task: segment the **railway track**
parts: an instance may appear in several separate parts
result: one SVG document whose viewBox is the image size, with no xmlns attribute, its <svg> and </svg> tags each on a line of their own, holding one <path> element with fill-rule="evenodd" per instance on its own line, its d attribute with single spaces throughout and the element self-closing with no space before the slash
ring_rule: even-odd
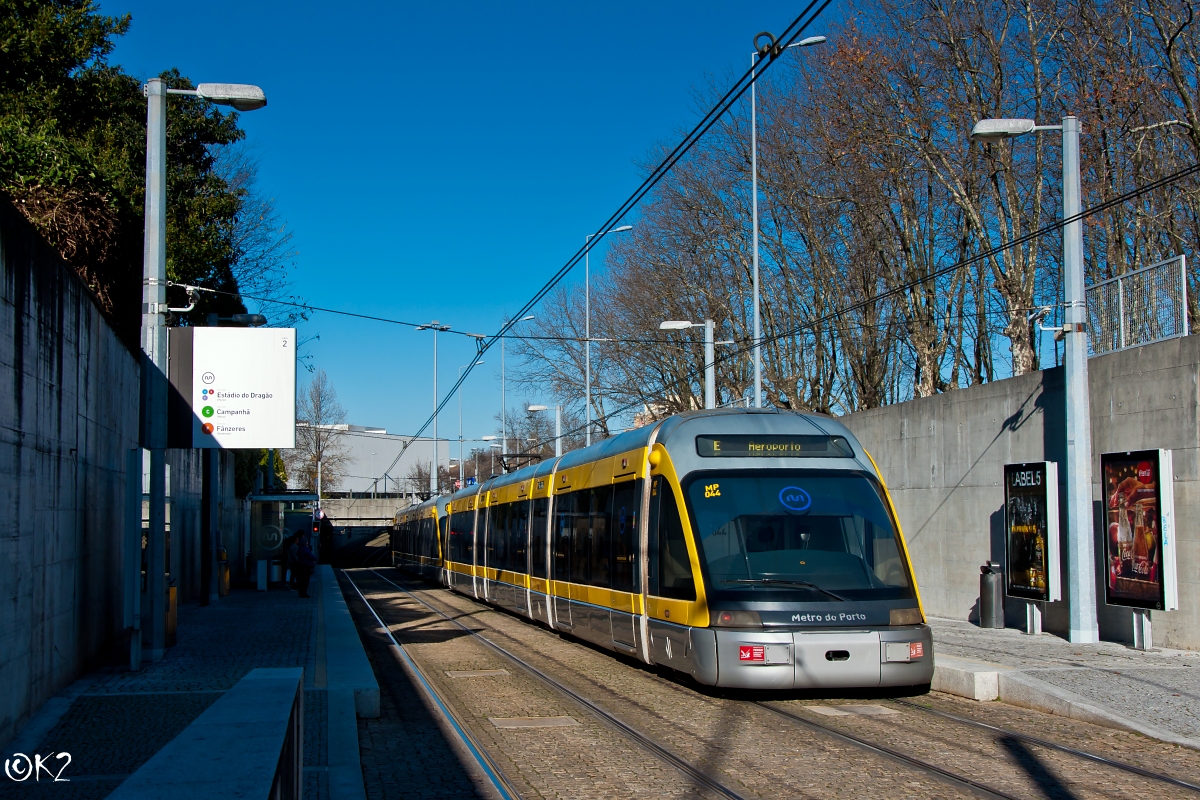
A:
<svg viewBox="0 0 1200 800">
<path fill-rule="evenodd" d="M 698 786 L 722 797 L 736 798 L 742 796 L 719 779 L 603 708 L 597 703 L 490 638 L 460 622 L 451 615 L 463 615 L 463 610 L 448 604 L 450 615 L 410 589 L 368 568 L 370 573 L 480 642 L 497 655 L 583 707 L 612 728 L 660 760 L 683 773 Z M 1026 800 L 1030 795 L 1024 791 L 1014 794 L 1012 788 L 990 785 L 990 778 L 967 774 L 952 766 L 940 766 L 925 757 L 923 752 L 915 754 L 881 741 L 879 737 L 817 721 L 797 712 L 805 706 L 782 707 L 779 702 L 767 700 L 742 701 L 817 735 L 888 760 L 965 793 L 991 800 Z M 1159 783 L 1165 789 L 1170 788 L 1200 794 L 1199 784 L 1045 739 L 947 712 L 911 700 L 889 699 L 889 703 L 989 734 L 992 741 L 1018 741 Z M 525 648 L 530 644 L 473 616 L 491 631 Z M 1080 784 L 1078 790 L 1111 796 L 1100 783 L 1096 787 Z M 497 614 L 519 620 L 503 610 L 495 610 Z"/>
<path fill-rule="evenodd" d="M 379 579 L 407 595 L 418 603 L 477 640 L 509 662 L 583 707 L 597 718 L 658 759 L 682 773 L 695 784 L 729 800 L 745 800 L 743 796 L 688 761 L 603 709 L 595 703 L 508 650 L 467 626 L 406 588 L 392 581 L 370 568 L 364 568 Z M 347 570 L 347 578 L 387 635 L 416 673 L 421 673 L 423 686 L 436 700 L 441 710 L 449 717 L 467 745 L 491 774 L 496 776 L 494 783 L 502 793 L 512 797 L 520 797 L 508 779 L 467 732 L 461 721 L 435 690 L 419 666 L 394 638 L 388 628 Z"/>
<path fill-rule="evenodd" d="M 1080 758 L 1143 777 L 1188 790 L 1200 794 L 1200 784 L 1189 782 L 1167 775 L 1041 738 L 1032 736 L 999 726 L 993 725 L 930 707 L 920 703 L 895 698 L 892 702 L 949 720 L 992 732 L 998 737 L 1003 737 L 1066 753 Z"/>
</svg>

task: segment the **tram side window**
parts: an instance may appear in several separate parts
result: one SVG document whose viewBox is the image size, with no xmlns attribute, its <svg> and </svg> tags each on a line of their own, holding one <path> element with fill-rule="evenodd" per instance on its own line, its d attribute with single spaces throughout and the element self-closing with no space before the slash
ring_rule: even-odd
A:
<svg viewBox="0 0 1200 800">
<path fill-rule="evenodd" d="M 507 552 L 508 505 L 502 504 L 488 508 L 487 563 L 488 568 L 500 570 L 507 569 Z"/>
<path fill-rule="evenodd" d="M 683 600 L 696 600 L 695 587 L 679 512 L 672 489 L 659 475 L 653 482 L 651 506 L 657 508 L 656 527 L 651 529 L 651 538 L 657 540 L 652 552 L 657 568 L 653 573 L 657 580 L 657 596 Z"/>
<path fill-rule="evenodd" d="M 578 584 L 587 584 L 590 580 L 591 542 L 590 509 L 591 493 L 587 490 L 571 493 L 575 496 L 576 511 L 572 519 L 571 548 L 571 581 Z"/>
<path fill-rule="evenodd" d="M 509 530 L 509 570 L 521 573 L 527 573 L 528 569 L 527 557 L 529 504 L 525 499 L 510 505 Z"/>
<path fill-rule="evenodd" d="M 553 579 L 566 582 L 571 580 L 570 566 L 571 562 L 571 545 L 576 505 L 576 497 L 574 493 L 560 495 L 554 498 L 554 509 L 555 519 L 553 535 Z"/>
<path fill-rule="evenodd" d="M 636 480 L 614 485 L 611 520 L 612 566 L 612 588 L 620 591 L 637 592 L 639 572 L 637 566 L 638 534 L 638 518 L 640 510 L 640 498 L 639 485 Z"/>
<path fill-rule="evenodd" d="M 547 518 L 549 498 L 540 498 L 532 501 L 531 507 L 530 530 L 530 553 L 531 575 L 536 578 L 548 578 L 545 547 L 546 549 Z"/>
<path fill-rule="evenodd" d="M 607 588 L 611 585 L 610 551 L 611 543 L 610 531 L 612 488 L 608 486 L 600 486 L 589 491 L 589 521 L 591 552 L 590 557 L 590 585 Z"/>
<path fill-rule="evenodd" d="M 459 537 L 460 559 L 461 563 L 472 563 L 474 559 L 473 551 L 475 534 L 475 528 L 478 512 L 473 509 L 462 514 L 461 533 Z"/>
</svg>

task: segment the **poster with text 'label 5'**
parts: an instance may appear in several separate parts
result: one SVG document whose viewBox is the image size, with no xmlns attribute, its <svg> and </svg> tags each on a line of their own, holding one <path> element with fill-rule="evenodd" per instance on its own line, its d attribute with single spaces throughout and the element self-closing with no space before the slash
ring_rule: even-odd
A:
<svg viewBox="0 0 1200 800">
<path fill-rule="evenodd" d="M 1057 465 L 1053 461 L 1004 465 L 1005 493 L 1005 532 L 1007 567 L 1005 575 L 1006 594 L 1011 597 L 1045 602 L 1061 600 L 1059 554 L 1059 518 Z"/>
<path fill-rule="evenodd" d="M 295 447 L 295 328 L 233 328 L 199 327 L 193 331 L 192 394 L 193 446 L 200 448 L 266 448 L 289 449 Z"/>
<path fill-rule="evenodd" d="M 1104 537 L 1106 604 L 1160 610 L 1170 610 L 1178 607 L 1175 560 L 1175 531 L 1171 452 L 1165 449 L 1102 454 L 1101 463 L 1105 533 Z"/>
</svg>

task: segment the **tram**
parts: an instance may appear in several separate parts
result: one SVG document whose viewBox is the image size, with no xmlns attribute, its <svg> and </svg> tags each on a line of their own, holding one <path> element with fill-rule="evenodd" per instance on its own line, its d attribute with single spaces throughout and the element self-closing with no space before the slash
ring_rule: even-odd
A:
<svg viewBox="0 0 1200 800">
<path fill-rule="evenodd" d="M 392 537 L 393 564 L 439 581 L 450 589 L 617 652 L 683 672 L 705 685 L 752 689 L 798 689 L 923 686 L 933 679 L 933 649 L 909 555 L 890 496 L 873 460 L 848 430 L 832 418 L 814 414 L 757 409 L 702 411 L 678 415 L 406 509 L 396 516 Z"/>
</svg>

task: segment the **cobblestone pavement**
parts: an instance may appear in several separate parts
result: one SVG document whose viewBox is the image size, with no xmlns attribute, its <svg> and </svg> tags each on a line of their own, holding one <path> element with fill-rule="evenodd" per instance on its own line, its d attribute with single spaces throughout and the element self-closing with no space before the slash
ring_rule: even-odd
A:
<svg viewBox="0 0 1200 800">
<path fill-rule="evenodd" d="M 936 653 L 991 662 L 1018 669 L 1032 676 L 1077 694 L 1120 715 L 1144 721 L 1156 727 L 1190 737 L 1200 737 L 1200 653 L 1163 648 L 1148 652 L 1137 651 L 1118 643 L 1104 642 L 1091 645 L 1073 644 L 1051 634 L 1029 636 L 1016 629 L 981 629 L 965 621 L 932 619 Z"/>
<path fill-rule="evenodd" d="M 312 771 L 306 771 L 306 798 L 320 800 L 328 795 L 321 788 L 325 730 L 323 713 L 325 692 L 311 687 L 315 655 L 316 599 L 300 599 L 295 592 L 237 590 L 209 606 L 183 605 L 178 610 L 177 642 L 160 662 L 146 663 L 141 672 L 132 673 L 122 666 L 103 667 L 86 677 L 90 684 L 28 755 L 67 752 L 72 759 L 60 775 L 71 782 L 51 783 L 43 773 L 40 781 L 15 782 L 0 777 L 0 799 L 48 797 L 81 800 L 105 797 L 252 669 L 263 667 L 305 667 L 305 761 Z"/>
<path fill-rule="evenodd" d="M 931 715 L 897 703 L 879 691 L 848 697 L 789 695 L 781 697 L 705 690 L 615 655 L 569 639 L 454 594 L 405 579 L 390 569 L 380 571 L 500 644 L 747 797 L 966 797 L 959 789 L 917 769 L 804 728 L 751 701 L 767 700 L 804 718 L 899 750 L 1018 797 L 1128 797 L 1153 791 L 1172 796 L 1150 780 Z M 366 572 L 351 573 L 399 639 L 430 675 L 439 674 L 438 687 L 523 794 L 545 797 L 587 797 L 684 796 L 702 794 L 677 771 L 625 740 L 583 709 L 472 640 L 457 634 L 407 597 Z M 992 703 L 976 704 L 941 695 L 926 695 L 912 700 L 1105 754 L 1194 781 L 1200 774 L 1200 753 L 1126 733 Z M 550 716 L 571 715 L 581 724 L 567 728 L 488 730 L 488 717 Z M 490 670 L 505 669 L 510 674 L 466 679 L 445 678 L 445 670 Z M 840 706 L 870 706 L 831 717 L 813 710 Z"/>
</svg>

